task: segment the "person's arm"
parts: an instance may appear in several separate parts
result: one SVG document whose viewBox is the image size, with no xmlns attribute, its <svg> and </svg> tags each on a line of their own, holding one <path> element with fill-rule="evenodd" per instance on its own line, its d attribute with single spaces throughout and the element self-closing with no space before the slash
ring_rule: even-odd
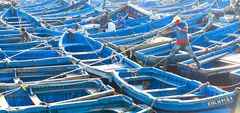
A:
<svg viewBox="0 0 240 113">
<path fill-rule="evenodd" d="M 188 27 L 186 25 L 182 30 L 180 27 L 176 26 L 176 30 L 177 29 L 186 33 L 188 32 Z"/>
<path fill-rule="evenodd" d="M 101 25 L 101 29 L 107 29 L 108 27 L 108 23 L 102 26 Z"/>
<path fill-rule="evenodd" d="M 26 39 L 24 35 L 20 40 L 20 42 L 25 42 Z"/>
</svg>

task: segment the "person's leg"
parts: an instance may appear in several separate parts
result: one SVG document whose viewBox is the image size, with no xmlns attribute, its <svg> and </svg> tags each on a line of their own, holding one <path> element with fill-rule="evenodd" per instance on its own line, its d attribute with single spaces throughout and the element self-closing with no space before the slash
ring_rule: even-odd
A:
<svg viewBox="0 0 240 113">
<path fill-rule="evenodd" d="M 175 45 L 168 56 L 165 58 L 165 60 L 163 68 L 166 69 L 167 68 L 169 59 L 170 59 L 174 56 L 175 56 L 176 53 L 181 49 L 181 45 L 177 44 L 175 44 Z"/>
<path fill-rule="evenodd" d="M 193 57 L 193 59 L 197 64 L 197 66 L 200 70 L 201 66 L 201 65 L 195 54 L 193 52 L 191 47 L 189 43 L 187 44 L 185 44 L 183 48 L 189 55 L 192 59 Z"/>
<path fill-rule="evenodd" d="M 238 6 L 236 4 L 235 6 L 234 15 L 233 20 L 236 20 L 238 15 L 239 17 L 240 15 L 239 9 L 240 10 Z"/>
<path fill-rule="evenodd" d="M 239 17 L 237 18 L 240 18 L 240 7 L 239 9 L 240 5 L 238 8 L 238 11 L 237 12 Z"/>
<path fill-rule="evenodd" d="M 239 10 L 235 8 L 234 13 L 233 21 L 234 19 L 235 21 L 238 14 L 238 11 L 236 10 Z"/>
</svg>

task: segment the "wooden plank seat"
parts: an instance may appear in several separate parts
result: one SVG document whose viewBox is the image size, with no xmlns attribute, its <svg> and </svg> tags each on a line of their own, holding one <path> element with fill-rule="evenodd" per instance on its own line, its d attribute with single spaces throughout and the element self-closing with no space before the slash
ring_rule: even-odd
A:
<svg viewBox="0 0 240 113">
<path fill-rule="evenodd" d="M 176 95 L 166 96 L 162 96 L 161 99 L 174 99 L 187 98 L 200 98 L 205 97 L 203 95 L 189 94 L 184 94 L 182 95 Z"/>
<path fill-rule="evenodd" d="M 43 102 L 36 96 L 38 95 L 29 95 L 29 96 L 31 100 L 35 105 L 38 105 Z"/>
<path fill-rule="evenodd" d="M 170 88 L 158 89 L 152 89 L 144 90 L 145 92 L 150 93 L 164 92 L 172 91 L 176 91 L 177 89 L 175 86 L 174 88 Z"/>
<path fill-rule="evenodd" d="M 219 45 L 227 44 L 225 42 L 217 41 L 213 40 L 209 40 L 207 41 L 215 44 L 221 44 Z"/>
</svg>

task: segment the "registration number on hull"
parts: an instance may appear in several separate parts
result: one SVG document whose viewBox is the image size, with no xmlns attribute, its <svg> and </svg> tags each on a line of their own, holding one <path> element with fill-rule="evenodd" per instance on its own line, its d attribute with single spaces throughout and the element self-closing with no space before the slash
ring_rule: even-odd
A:
<svg viewBox="0 0 240 113">
<path fill-rule="evenodd" d="M 227 98 L 223 98 L 218 100 L 211 100 L 208 102 L 208 106 L 214 106 L 215 105 L 224 103 L 229 102 L 233 100 L 233 97 L 225 97 Z"/>
</svg>

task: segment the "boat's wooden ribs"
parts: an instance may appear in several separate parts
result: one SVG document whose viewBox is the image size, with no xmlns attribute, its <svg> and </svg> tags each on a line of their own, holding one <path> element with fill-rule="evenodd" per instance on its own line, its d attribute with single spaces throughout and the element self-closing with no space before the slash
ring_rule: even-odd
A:
<svg viewBox="0 0 240 113">
<path fill-rule="evenodd" d="M 30 98 L 32 102 L 36 105 L 40 105 L 41 101 L 36 95 L 29 95 Z"/>
<path fill-rule="evenodd" d="M 9 104 L 8 103 L 3 95 L 0 95 L 0 106 L 4 108 L 8 108 L 9 106 Z"/>
</svg>

